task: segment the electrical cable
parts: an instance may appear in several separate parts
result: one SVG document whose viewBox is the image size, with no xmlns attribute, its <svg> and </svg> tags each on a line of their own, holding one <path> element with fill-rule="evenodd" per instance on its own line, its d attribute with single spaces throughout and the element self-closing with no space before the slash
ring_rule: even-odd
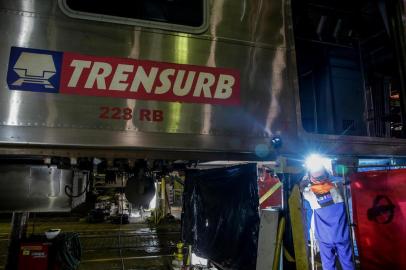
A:
<svg viewBox="0 0 406 270">
<path fill-rule="evenodd" d="M 85 194 L 88 190 L 89 189 L 90 181 L 89 177 L 87 177 L 86 185 L 83 191 L 77 194 L 78 195 L 73 195 L 73 184 L 72 186 L 66 185 L 64 190 L 66 195 L 70 198 L 76 198 L 80 197 Z M 72 179 L 72 183 L 75 176 L 75 173 L 73 173 Z M 68 192 L 69 189 L 69 194 Z"/>
</svg>

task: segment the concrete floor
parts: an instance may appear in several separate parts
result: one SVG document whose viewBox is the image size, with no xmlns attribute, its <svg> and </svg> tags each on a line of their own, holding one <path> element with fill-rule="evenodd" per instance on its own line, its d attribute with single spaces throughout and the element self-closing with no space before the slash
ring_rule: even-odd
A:
<svg viewBox="0 0 406 270">
<path fill-rule="evenodd" d="M 83 250 L 83 255 L 81 264 L 79 270 L 168 270 L 172 259 L 172 255 L 175 251 L 176 243 L 180 241 L 180 223 L 165 224 L 157 226 L 151 226 L 145 223 L 130 224 L 124 225 L 116 225 L 107 223 L 99 224 L 90 224 L 76 220 L 66 221 L 66 219 L 38 219 L 33 224 L 32 219 L 28 227 L 28 234 L 41 234 L 49 229 L 58 228 L 65 232 L 75 232 L 80 233 Z M 4 269 L 6 259 L 8 240 L 8 235 L 10 230 L 9 221 L 0 221 L 0 269 Z"/>
</svg>

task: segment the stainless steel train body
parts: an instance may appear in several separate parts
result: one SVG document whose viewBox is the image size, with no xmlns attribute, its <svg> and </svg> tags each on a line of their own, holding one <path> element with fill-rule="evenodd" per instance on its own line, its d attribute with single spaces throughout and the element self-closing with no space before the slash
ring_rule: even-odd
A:
<svg viewBox="0 0 406 270">
<path fill-rule="evenodd" d="M 364 137 L 309 134 L 302 127 L 290 0 L 212 0 L 205 2 L 204 24 L 198 29 L 190 29 L 186 27 L 143 23 L 119 23 L 104 16 L 94 20 L 63 10 L 64 1 L 48 0 L 0 0 L 0 27 L 2 37 L 0 41 L 0 130 L 1 154 L 68 156 L 117 156 L 126 157 L 139 155 L 169 157 L 185 153 L 192 158 L 222 159 L 245 158 L 270 159 L 275 152 L 269 140 L 276 136 L 282 139 L 283 145 L 279 152 L 286 155 L 303 154 L 313 148 L 328 149 L 332 154 L 353 155 L 401 155 L 406 153 L 406 144 L 405 140 Z M 75 53 L 93 56 L 125 58 L 239 70 L 240 77 L 240 105 L 224 105 L 71 95 L 10 90 L 6 82 L 9 69 L 9 56 L 12 46 Z M 141 121 L 137 116 L 130 120 L 100 119 L 100 107 L 131 108 L 135 113 L 142 109 L 162 111 L 164 116 L 161 122 Z"/>
</svg>

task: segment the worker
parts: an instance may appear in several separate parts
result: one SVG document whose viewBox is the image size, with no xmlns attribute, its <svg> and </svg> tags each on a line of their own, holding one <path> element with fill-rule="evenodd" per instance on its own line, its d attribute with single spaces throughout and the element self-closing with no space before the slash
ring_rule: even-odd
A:
<svg viewBox="0 0 406 270">
<path fill-rule="evenodd" d="M 338 257 L 343 270 L 355 270 L 353 259 L 351 241 L 345 206 L 342 194 L 337 184 L 332 182 L 331 177 L 326 168 L 320 166 L 320 170 L 310 171 L 304 178 L 301 183 L 301 188 L 304 199 L 309 202 L 311 208 L 313 213 L 315 238 L 318 241 L 323 270 L 336 270 L 336 258 Z"/>
</svg>

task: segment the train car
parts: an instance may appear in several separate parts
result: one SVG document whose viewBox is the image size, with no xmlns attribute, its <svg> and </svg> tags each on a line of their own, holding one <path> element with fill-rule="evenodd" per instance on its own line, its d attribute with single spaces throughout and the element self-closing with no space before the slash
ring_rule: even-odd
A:
<svg viewBox="0 0 406 270">
<path fill-rule="evenodd" d="M 90 150 L 95 151 L 92 155 L 136 155 L 140 153 L 156 153 L 163 158 L 166 152 L 177 153 L 186 152 L 200 159 L 207 152 L 215 155 L 255 153 L 255 148 L 266 152 L 271 136 L 295 136 L 296 124 L 293 90 L 289 83 L 286 59 L 288 50 L 283 19 L 284 5 L 278 2 L 269 4 L 263 9 L 260 4 L 225 1 L 214 2 L 200 1 L 195 4 L 188 4 L 184 1 L 161 3 L 166 1 L 143 1 L 137 5 L 125 0 L 117 11 L 106 1 L 89 1 L 84 5 L 74 1 L 1 1 L 2 27 L 6 33 L 2 43 L 2 79 L 5 83 L 1 98 L 3 154 L 21 154 L 46 153 L 52 155 L 82 155 Z M 35 54 L 52 56 L 54 63 L 46 62 L 51 72 L 32 71 L 27 68 L 38 68 L 34 62 L 28 67 L 23 57 Z M 103 83 L 101 77 L 93 83 L 86 80 L 91 72 L 104 72 L 104 66 L 98 69 L 72 66 L 79 61 L 90 61 L 92 66 L 100 64 L 114 69 Z M 74 88 L 61 89 L 73 83 L 71 75 L 83 70 Z M 49 85 L 28 81 L 39 74 Z M 128 69 L 119 71 L 115 80 L 123 89 L 119 90 L 111 83 L 118 68 Z M 127 14 L 129 9 L 140 10 L 140 14 Z M 20 81 L 23 75 L 17 71 L 22 69 L 27 79 Z M 264 26 L 264 21 L 272 19 L 270 26 Z M 66 82 L 61 76 L 70 73 Z M 184 9 L 191 10 L 192 14 L 185 14 Z"/>
<path fill-rule="evenodd" d="M 279 154 L 290 155 L 303 154 L 314 148 L 324 149 L 327 153 L 337 155 L 402 155 L 405 144 L 403 140 L 395 138 L 403 134 L 400 114 L 403 89 L 402 56 L 403 39 L 394 39 L 395 32 L 403 33 L 388 21 L 389 12 L 399 12 L 393 7 L 382 8 L 364 1 L 356 6 L 344 1 L 323 6 L 317 1 L 213 1 L 201 0 L 191 4 L 184 1 L 142 1 L 136 4 L 125 1 L 116 6 L 107 1 L 35 1 L 4 1 L 0 3 L 2 31 L 0 77 L 1 82 L 1 154 L 65 156 L 138 156 L 153 155 L 161 157 L 183 153 L 191 159 L 230 154 L 229 159 L 271 159 L 275 157 L 272 138 L 283 141 Z M 351 14 L 362 14 L 357 22 Z M 369 24 L 374 18 L 379 18 L 375 24 Z M 399 48 L 389 45 L 394 40 Z M 317 63 L 309 64 L 313 59 L 320 59 Z"/>
<path fill-rule="evenodd" d="M 122 1 L 119 5 L 106 1 L 85 1 L 66 0 L 52 1 L 4 0 L 0 2 L 2 38 L 0 42 L 0 104 L 0 153 L 5 160 L 33 157 L 79 158 L 83 157 L 206 160 L 275 160 L 278 155 L 298 160 L 313 151 L 329 155 L 354 157 L 401 156 L 405 154 L 404 127 L 404 58 L 403 3 L 386 1 L 380 4 L 363 1 L 356 5 L 346 1 L 337 1 L 327 4 L 315 0 L 299 1 L 251 1 L 201 0 L 191 3 L 184 1 Z"/>
<path fill-rule="evenodd" d="M 328 4 L 316 0 L 296 1 L 253 1 L 201 0 L 190 3 L 186 1 L 122 1 L 118 4 L 107 1 L 60 0 L 56 1 L 2 0 L 0 4 L 2 37 L 0 42 L 0 156 L 5 166 L 2 171 L 10 189 L 15 183 L 14 178 L 26 179 L 17 185 L 29 186 L 35 175 L 30 167 L 32 156 L 54 166 L 63 159 L 70 159 L 75 166 L 78 158 L 141 159 L 160 160 L 240 160 L 271 161 L 280 156 L 301 162 L 308 153 L 317 152 L 335 157 L 349 157 L 355 160 L 362 157 L 403 157 L 406 152 L 404 136 L 405 88 L 403 2 L 385 1 L 378 3 L 361 0 L 356 6 L 348 1 L 334 1 Z M 37 210 L 52 209 L 47 200 Z M 12 200 L 4 195 L 4 208 Z M 71 174 L 56 170 L 55 176 Z M 17 164 L 28 165 L 19 170 Z M 19 193 L 24 198 L 25 188 Z M 3 194 L 12 194 L 8 188 Z M 22 209 L 14 205 L 11 209 Z"/>
</svg>

